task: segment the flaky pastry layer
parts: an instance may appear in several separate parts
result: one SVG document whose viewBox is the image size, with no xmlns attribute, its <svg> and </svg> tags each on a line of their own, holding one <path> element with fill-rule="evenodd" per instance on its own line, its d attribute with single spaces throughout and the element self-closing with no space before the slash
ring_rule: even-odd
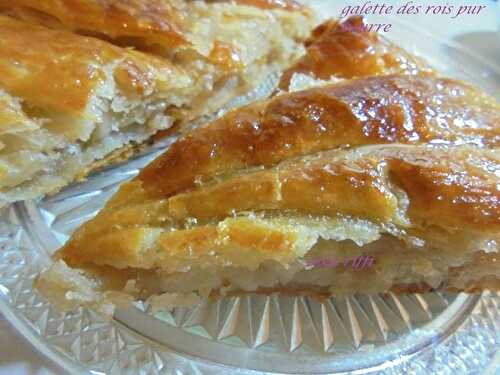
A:
<svg viewBox="0 0 500 375">
<path fill-rule="evenodd" d="M 0 7 L 5 13 L 28 22 L 101 38 L 123 47 L 133 47 L 144 52 L 158 55 L 187 70 L 190 76 L 199 86 L 196 98 L 182 116 L 191 118 L 218 109 L 236 95 L 240 95 L 256 87 L 265 77 L 282 69 L 302 54 L 301 43 L 307 36 L 314 24 L 314 17 L 310 10 L 291 1 L 218 1 L 152 0 L 117 1 L 59 0 L 41 1 L 23 0 L 0 0 Z"/>
<path fill-rule="evenodd" d="M 301 53 L 300 44 L 312 26 L 313 18 L 309 11 L 290 2 L 282 5 L 260 0 L 254 4 L 189 2 L 97 2 L 60 0 L 48 2 L 0 1 L 0 8 L 11 17 L 0 16 L 0 101 L 4 114 L 0 114 L 0 205 L 52 193 L 93 169 L 110 162 L 119 151 L 123 157 L 134 143 L 143 143 L 160 131 L 202 115 L 210 114 L 230 99 L 254 87 L 264 78 Z M 131 46 L 144 52 L 137 52 Z"/>
</svg>

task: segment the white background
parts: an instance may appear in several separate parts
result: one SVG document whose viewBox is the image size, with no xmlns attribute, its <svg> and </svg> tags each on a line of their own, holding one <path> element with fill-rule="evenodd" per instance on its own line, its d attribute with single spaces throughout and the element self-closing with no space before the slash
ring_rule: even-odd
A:
<svg viewBox="0 0 500 375">
<path fill-rule="evenodd" d="M 433 0 L 418 0 L 417 3 L 442 4 L 452 4 L 456 5 L 465 4 L 469 5 L 473 4 L 489 6 L 478 16 L 467 16 L 453 20 L 445 16 L 407 16 L 406 19 L 442 37 L 462 43 L 496 64 L 500 64 L 500 9 L 499 4 L 491 1 L 481 0 L 473 1 L 469 0 L 465 2 L 460 0 L 443 1 Z M 21 337 L 12 329 L 2 316 L 0 316 L 0 375 L 33 375 L 62 374 L 61 370 L 55 365 L 46 360 L 41 356 Z M 336 2 L 334 6 L 339 11 L 347 4 L 364 4 L 364 0 L 339 1 L 333 0 L 319 0 L 316 2 Z M 396 6 L 408 2 L 405 0 L 401 1 L 397 0 L 391 1 L 386 0 L 385 2 Z M 376 0 L 372 3 L 381 2 Z"/>
</svg>

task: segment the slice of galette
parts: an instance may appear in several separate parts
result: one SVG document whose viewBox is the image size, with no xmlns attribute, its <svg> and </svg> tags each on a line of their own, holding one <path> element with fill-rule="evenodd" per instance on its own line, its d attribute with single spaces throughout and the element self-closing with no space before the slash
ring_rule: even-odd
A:
<svg viewBox="0 0 500 375">
<path fill-rule="evenodd" d="M 144 169 L 136 178 L 124 184 L 95 218 L 83 225 L 55 255 L 55 264 L 38 278 L 37 287 L 53 301 L 64 307 L 87 303 L 109 313 L 113 304 L 138 298 L 152 298 L 174 306 L 193 303 L 201 297 L 248 293 L 287 293 L 313 295 L 339 295 L 374 292 L 444 290 L 468 291 L 500 288 L 500 263 L 497 256 L 500 237 L 500 210 L 499 105 L 494 99 L 463 83 L 426 74 L 402 74 L 356 79 L 281 95 L 227 113 L 224 117 L 177 140 L 169 150 Z"/>
</svg>

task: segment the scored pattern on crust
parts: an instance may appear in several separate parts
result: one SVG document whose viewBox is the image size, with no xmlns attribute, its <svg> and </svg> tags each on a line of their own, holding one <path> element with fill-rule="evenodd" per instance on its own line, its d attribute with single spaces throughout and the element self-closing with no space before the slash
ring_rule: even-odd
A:
<svg viewBox="0 0 500 375">
<path fill-rule="evenodd" d="M 249 355 L 275 359 L 274 370 L 291 371 L 301 357 L 326 359 L 335 366 L 341 366 L 373 349 L 381 352 L 384 361 L 395 355 L 390 349 L 412 340 L 409 349 L 417 352 L 413 360 L 400 363 L 396 358 L 394 366 L 381 373 L 427 373 L 442 370 L 463 374 L 486 367 L 500 346 L 500 294 L 483 294 L 470 317 L 464 311 L 445 320 L 462 325 L 444 343 L 435 345 L 430 351 L 419 351 L 418 346 L 425 343 L 418 329 L 446 314 L 459 296 L 451 294 L 416 294 L 409 296 L 383 295 L 328 299 L 324 303 L 305 297 L 252 296 L 225 298 L 217 302 L 206 302 L 194 309 L 176 309 L 172 312 L 151 313 L 149 305 L 139 304 L 131 311 L 118 314 L 119 321 L 106 321 L 85 307 L 62 315 L 33 289 L 31 283 L 36 274 L 47 265 L 48 253 L 59 245 L 82 221 L 91 218 L 123 180 L 131 177 L 159 151 L 155 149 L 127 164 L 101 172 L 81 184 L 76 185 L 45 201 L 20 203 L 5 209 L 0 216 L 0 294 L 5 308 L 14 313 L 16 326 L 33 333 L 60 363 L 73 369 L 82 366 L 87 370 L 109 374 L 142 372 L 151 374 L 234 373 L 232 369 L 185 358 L 171 351 L 179 344 L 168 338 L 175 332 L 189 338 L 186 343 L 197 343 L 216 350 L 201 356 L 214 362 L 226 363 L 242 359 L 236 355 L 243 350 Z M 153 318 L 150 327 L 159 327 L 160 345 L 133 331 L 142 332 L 141 319 Z M 452 334 L 438 325 L 432 339 Z M 473 306 L 474 299 L 462 300 L 462 307 Z M 196 348 L 187 353 L 196 356 Z"/>
</svg>

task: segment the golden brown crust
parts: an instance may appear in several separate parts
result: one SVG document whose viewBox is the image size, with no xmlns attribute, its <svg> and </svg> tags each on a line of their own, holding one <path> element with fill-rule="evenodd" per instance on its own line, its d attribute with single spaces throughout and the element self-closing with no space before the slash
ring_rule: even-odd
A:
<svg viewBox="0 0 500 375">
<path fill-rule="evenodd" d="M 500 146 L 500 107 L 493 99 L 462 83 L 429 75 L 413 76 L 392 75 L 366 78 L 278 96 L 268 101 L 254 104 L 229 113 L 209 126 L 197 130 L 179 140 L 165 153 L 144 169 L 138 177 L 152 197 L 166 197 L 193 187 L 195 182 L 259 165 L 270 166 L 288 158 L 340 147 L 353 147 L 371 144 L 397 143 L 408 144 L 434 143 L 443 145 L 468 144 L 494 148 Z"/>
<path fill-rule="evenodd" d="M 149 44 L 156 44 L 169 48 L 190 44 L 186 20 L 189 16 L 189 6 L 180 1 L 172 0 L 128 0 L 124 1 L 108 0 L 46 0 L 42 1 L 34 0 L 0 0 L 0 7 L 12 15 L 49 26 L 59 24 L 69 30 L 82 31 L 103 34 L 110 38 L 142 38 Z M 293 11 L 307 11 L 304 7 L 291 0 L 282 1 L 270 0 L 237 0 L 237 4 L 254 6 L 263 9 L 283 9 Z"/>
<path fill-rule="evenodd" d="M 498 154 L 479 152 L 473 149 L 457 150 L 446 150 L 439 155 L 425 160 L 427 155 L 415 156 L 415 160 L 393 159 L 389 162 L 389 174 L 392 178 L 393 183 L 400 187 L 408 195 L 410 203 L 407 215 L 415 221 L 437 226 L 455 228 L 476 228 L 480 230 L 496 232 L 500 230 L 500 191 L 498 187 L 499 180 L 494 171 L 500 170 L 500 161 Z"/>
<path fill-rule="evenodd" d="M 497 105 L 490 99 L 480 96 L 476 91 L 457 82 L 428 76 L 385 76 L 314 89 L 299 93 L 286 95 L 233 112 L 207 127 L 197 130 L 177 142 L 162 156 L 145 169 L 133 182 L 126 184 L 96 219 L 82 228 L 64 250 L 79 255 L 80 241 L 106 231 L 107 223 L 113 223 L 119 227 L 175 225 L 191 219 L 203 221 L 223 218 L 245 211 L 292 211 L 319 216 L 345 215 L 372 220 L 379 223 L 393 223 L 421 231 L 433 225 L 452 231 L 457 228 L 495 232 L 499 227 L 500 210 L 496 176 L 491 172 L 500 168 L 496 152 L 477 149 L 476 145 L 497 145 L 495 124 L 498 118 Z M 381 146 L 314 154 L 324 149 L 386 143 L 424 143 L 434 141 L 455 146 L 451 149 L 419 146 Z M 468 129 L 456 125 L 454 113 L 464 110 L 467 100 L 472 103 L 460 117 L 479 125 L 472 132 L 475 138 L 468 134 Z M 408 197 L 409 205 L 403 215 L 411 221 L 404 223 L 396 187 Z M 311 103 L 321 103 L 324 107 L 316 107 L 323 118 L 318 118 L 303 109 L 311 107 Z M 189 231 L 180 231 L 177 240 L 189 247 Z M 217 240 L 205 235 L 202 249 L 210 249 Z M 442 119 L 447 117 L 443 109 L 450 111 L 450 126 L 446 128 Z M 439 121 L 428 116 L 434 110 L 444 114 Z M 399 118 L 397 108 L 405 109 L 408 118 Z M 387 111 L 389 100 L 401 105 Z M 278 164 L 277 168 L 251 169 L 260 165 L 270 166 Z M 356 114 L 344 115 L 345 107 L 354 109 Z M 314 119 L 319 126 L 326 125 L 320 132 L 311 123 Z M 348 122 L 350 118 L 364 119 L 358 123 Z M 357 104 L 362 101 L 368 103 L 364 109 Z M 447 101 L 447 107 L 433 104 Z M 456 146 L 470 141 L 470 147 Z M 300 155 L 309 157 L 286 160 Z M 395 88 L 400 90 L 400 96 L 394 94 Z M 113 246 L 107 246 L 108 251 L 113 252 Z"/>
<path fill-rule="evenodd" d="M 352 217 L 369 220 L 380 225 L 394 225 L 412 231 L 425 239 L 427 228 L 438 227 L 445 232 L 443 239 L 456 230 L 494 234 L 500 232 L 500 193 L 498 189 L 498 178 L 491 171 L 500 170 L 500 161 L 495 153 L 468 148 L 441 149 L 422 146 L 372 146 L 351 151 L 328 153 L 280 164 L 277 168 L 238 175 L 176 195 L 167 200 L 149 201 L 144 199 L 143 190 L 139 181 L 128 183 L 96 218 L 80 228 L 62 250 L 63 257 L 73 265 L 95 262 L 112 265 L 122 263 L 126 266 L 139 267 L 144 256 L 142 246 L 152 247 L 155 240 L 162 249 L 161 260 L 201 254 L 227 247 L 243 249 L 256 253 L 261 251 L 274 253 L 282 257 L 294 257 L 296 244 L 300 242 L 292 224 L 283 226 L 262 225 L 249 219 L 232 217 L 247 212 L 292 213 L 315 217 Z M 201 223 L 215 221 L 215 223 L 184 229 L 184 223 L 189 220 Z M 94 238 L 94 246 L 99 256 L 91 250 L 81 251 L 90 238 Z M 166 225 L 175 230 L 156 237 L 155 230 Z M 403 192 L 410 204 L 405 208 L 397 192 Z M 152 267 L 152 263 L 146 263 L 145 268 Z M 145 240 L 153 235 L 153 242 Z M 138 244 L 131 245 L 135 237 Z M 224 217 L 229 219 L 221 224 Z"/>
<path fill-rule="evenodd" d="M 78 0 L 22 1 L 0 0 L 0 12 L 29 23 L 100 38 L 123 47 L 132 47 L 146 53 L 158 55 L 174 68 L 173 75 L 189 75 L 192 97 L 180 115 L 184 122 L 202 114 L 211 114 L 235 96 L 240 95 L 252 89 L 268 75 L 279 69 L 291 59 L 295 59 L 302 51 L 298 46 L 306 37 L 312 27 L 314 18 L 307 8 L 295 7 L 292 2 L 256 1 L 256 8 L 232 2 L 212 2 L 171 0 L 167 1 L 155 0 L 151 1 L 137 0 L 116 1 Z M 148 75 L 134 74 L 134 66 L 115 73 L 117 81 L 134 79 L 137 85 L 148 81 L 155 73 Z M 66 41 L 67 45 L 79 46 L 78 41 Z M 30 42 L 27 46 L 28 51 L 35 44 Z M 107 48 L 103 45 L 104 54 L 109 53 Z M 45 76 L 53 76 L 53 72 L 46 72 Z M 40 66 L 45 59 L 41 53 Z M 236 32 L 235 25 L 240 25 L 240 29 Z M 42 39 L 51 39 L 49 34 Z"/>
<path fill-rule="evenodd" d="M 55 22 L 59 22 L 66 28 L 70 30 L 78 30 L 97 31 L 112 38 L 119 37 L 145 37 L 150 41 L 168 47 L 172 47 L 187 43 L 181 27 L 181 15 L 173 2 L 157 0 L 136 0 L 118 1 L 108 0 L 102 1 L 93 0 L 89 1 L 59 0 L 38 1 L 34 0 L 0 0 L 0 6 L 12 14 L 30 20 L 49 24 Z"/>
<path fill-rule="evenodd" d="M 2 15 L 0 19 L 0 101 L 8 104 L 0 116 L 0 167 L 3 177 L 0 181 L 0 205 L 21 199 L 33 198 L 42 194 L 56 191 L 69 182 L 83 169 L 87 169 L 95 161 L 132 139 L 142 141 L 159 129 L 167 128 L 171 123 L 160 100 L 172 105 L 183 106 L 193 89 L 192 80 L 187 72 L 166 60 L 128 49 L 121 48 L 97 39 L 50 29 L 16 20 Z M 106 142 L 99 142 L 108 135 L 113 137 Z"/>
<path fill-rule="evenodd" d="M 468 239 L 467 251 L 475 251 L 475 237 L 495 240 L 500 232 L 500 197 L 497 172 L 500 168 L 498 152 L 498 106 L 493 100 L 460 83 L 428 75 L 406 76 L 396 75 L 357 80 L 285 95 L 232 112 L 209 126 L 194 131 L 175 143 L 167 152 L 148 167 L 135 179 L 123 186 L 96 218 L 80 228 L 57 255 L 73 267 L 110 266 L 120 269 L 155 270 L 171 273 L 190 267 L 248 267 L 252 269 L 267 261 L 289 264 L 297 262 L 320 238 L 336 238 L 339 225 L 347 232 L 354 230 L 342 220 L 362 220 L 362 231 L 370 231 L 370 225 L 376 225 L 378 233 L 389 233 L 406 243 L 421 242 L 438 253 L 456 245 L 453 239 L 460 232 Z M 458 280 L 471 268 L 467 264 L 449 287 L 465 290 L 497 285 L 495 280 L 461 285 Z M 373 291 L 388 290 L 391 286 L 400 291 L 426 290 L 427 286 L 420 284 L 374 284 Z M 447 280 L 447 274 L 440 268 L 433 269 L 430 260 L 415 261 L 415 269 L 422 274 L 440 272 L 441 280 Z M 91 238 L 95 246 L 87 248 Z M 467 255 L 460 254 L 463 263 Z M 421 280 L 422 275 L 409 280 Z"/>
<path fill-rule="evenodd" d="M 0 62 L 0 86 L 11 94 L 22 98 L 33 110 L 35 115 L 39 109 L 41 118 L 46 112 L 57 111 L 71 115 L 84 112 L 94 91 L 105 79 L 105 70 L 108 64 L 116 64 L 113 74 L 117 84 L 124 92 L 132 96 L 150 92 L 155 85 L 175 88 L 176 82 L 185 84 L 190 81 L 185 72 L 167 61 L 133 51 L 116 47 L 108 43 L 92 38 L 83 37 L 69 33 L 56 31 L 14 20 L 8 17 L 0 16 Z M 14 65 L 11 61 L 17 61 Z"/>
<path fill-rule="evenodd" d="M 306 43 L 307 49 L 306 54 L 283 73 L 279 86 L 282 90 L 287 90 L 293 75 L 299 73 L 310 75 L 318 79 L 328 80 L 333 77 L 349 79 L 359 77 L 372 76 L 398 73 L 403 74 L 413 74 L 425 72 L 432 72 L 431 68 L 422 60 L 410 54 L 392 43 L 380 34 L 367 31 L 362 16 L 353 16 L 342 22 L 334 20 L 329 20 L 319 26 L 313 31 L 312 35 Z"/>
<path fill-rule="evenodd" d="M 169 1 L 84 1 L 12 2 L 0 0 L 0 9 L 27 22 L 0 15 L 0 90 L 4 90 L 21 106 L 18 110 L 34 123 L 34 131 L 25 131 L 22 136 L 0 135 L 0 170 L 4 178 L 0 183 L 0 205 L 56 191 L 76 177 L 80 178 L 95 168 L 131 154 L 131 147 L 123 145 L 131 141 L 143 142 L 156 132 L 174 124 L 184 123 L 197 116 L 213 112 L 227 101 L 251 88 L 298 53 L 295 47 L 308 34 L 313 17 L 302 9 L 268 7 L 264 10 L 232 3 Z M 181 22 L 183 38 L 189 36 L 180 48 L 171 34 L 177 19 Z M 19 133 L 21 125 L 4 116 L 0 120 L 10 133 Z M 148 52 L 159 53 L 161 57 L 113 45 L 110 41 L 118 45 L 135 46 Z M 236 32 L 232 25 L 240 23 L 243 29 Z M 269 31 L 262 39 L 261 27 Z M 101 37 L 104 41 L 76 33 Z M 130 150 L 108 154 L 120 148 Z M 259 37 L 259 46 L 251 41 Z M 6 141 L 12 150 L 4 150 Z"/>
<path fill-rule="evenodd" d="M 189 49 L 206 57 L 220 69 L 234 69 L 250 52 L 251 46 L 240 43 L 242 37 L 230 32 L 227 36 L 216 27 L 222 21 L 229 23 L 233 17 L 243 21 L 247 18 L 256 20 L 268 18 L 268 24 L 274 23 L 273 16 L 291 21 L 296 16 L 301 17 L 295 28 L 287 30 L 293 34 L 303 27 L 307 32 L 312 26 L 313 13 L 307 8 L 299 5 L 293 1 L 257 0 L 221 1 L 214 2 L 171 0 L 166 1 L 160 0 L 51 0 L 42 2 L 34 0 L 0 0 L 0 10 L 9 15 L 32 23 L 41 24 L 50 28 L 63 29 L 108 40 L 123 46 L 129 46 L 175 59 L 183 59 L 173 55 L 181 49 Z M 224 44 L 231 53 L 220 54 L 216 51 Z M 256 12 L 252 7 L 258 8 L 260 13 Z M 252 36 L 247 34 L 243 39 Z M 274 12 L 282 12 L 278 16 Z M 253 33 L 252 29 L 246 33 Z M 295 37 L 299 35 L 289 35 Z"/>
</svg>

